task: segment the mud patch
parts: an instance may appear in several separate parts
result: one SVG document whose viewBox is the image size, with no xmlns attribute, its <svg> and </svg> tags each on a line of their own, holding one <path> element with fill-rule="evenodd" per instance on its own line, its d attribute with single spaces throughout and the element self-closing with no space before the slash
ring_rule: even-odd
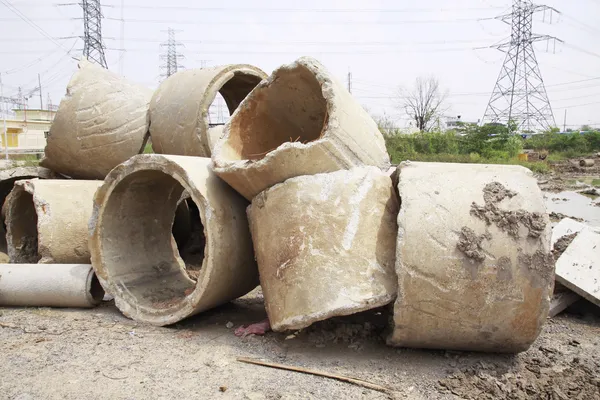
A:
<svg viewBox="0 0 600 400">
<path fill-rule="evenodd" d="M 501 209 L 498 205 L 502 200 L 516 196 L 516 193 L 507 189 L 501 184 L 497 182 L 493 182 L 484 186 L 483 194 L 485 205 L 481 206 L 473 202 L 470 213 L 474 216 L 485 221 L 487 225 L 495 225 L 500 229 L 516 239 L 520 237 L 519 230 L 521 225 L 528 229 L 528 236 L 534 238 L 539 238 L 546 226 L 546 222 L 543 214 L 536 212 L 532 213 L 522 209 L 509 211 Z"/>
<path fill-rule="evenodd" d="M 555 212 L 551 212 L 549 215 L 551 221 L 554 222 L 558 222 L 565 218 L 570 218 L 579 222 L 584 222 L 584 219 L 571 216 L 568 216 L 564 214 Z"/>
<path fill-rule="evenodd" d="M 461 230 L 459 241 L 456 247 L 468 257 L 477 261 L 480 262 L 484 261 L 486 257 L 486 254 L 481 245 L 484 240 L 492 240 L 491 234 L 487 233 L 477 236 L 473 230 L 465 226 Z"/>
<path fill-rule="evenodd" d="M 558 259 L 564 252 L 572 242 L 575 238 L 579 232 L 575 232 L 575 233 L 563 236 L 557 240 L 555 244 L 552 252 L 555 260 L 559 260 Z"/>
<path fill-rule="evenodd" d="M 545 253 L 539 249 L 534 254 L 530 255 L 519 252 L 518 261 L 522 271 L 531 281 L 533 287 L 546 287 L 554 278 L 554 265 L 555 261 L 552 253 Z"/>
</svg>

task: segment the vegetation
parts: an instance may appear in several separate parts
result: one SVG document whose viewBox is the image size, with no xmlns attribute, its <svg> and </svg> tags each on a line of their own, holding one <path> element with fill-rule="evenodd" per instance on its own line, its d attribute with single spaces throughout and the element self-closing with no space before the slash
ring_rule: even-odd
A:
<svg viewBox="0 0 600 400">
<path fill-rule="evenodd" d="M 519 160 L 518 156 L 524 148 L 540 151 L 550 151 L 549 160 L 553 161 L 580 156 L 584 154 L 600 150 L 600 131 L 594 131 L 560 134 L 556 131 L 550 131 L 524 140 L 521 136 L 509 133 L 515 131 L 515 126 L 507 126 L 499 124 L 488 124 L 481 126 L 470 124 L 464 124 L 456 131 L 449 131 L 443 132 L 437 131 L 402 134 L 397 130 L 392 132 L 387 125 L 380 127 L 385 136 L 387 148 L 394 163 L 398 163 L 404 160 L 474 163 L 513 164 L 523 165 L 535 172 L 548 172 L 548 165 L 544 162 L 528 162 Z"/>
<path fill-rule="evenodd" d="M 415 81 L 414 87 L 410 90 L 400 90 L 399 97 L 401 106 L 415 123 L 416 128 L 423 132 L 428 132 L 432 128 L 434 123 L 444 112 L 444 105 L 446 94 L 441 91 L 439 83 L 437 79 L 433 77 L 428 78 L 418 77 Z"/>
</svg>

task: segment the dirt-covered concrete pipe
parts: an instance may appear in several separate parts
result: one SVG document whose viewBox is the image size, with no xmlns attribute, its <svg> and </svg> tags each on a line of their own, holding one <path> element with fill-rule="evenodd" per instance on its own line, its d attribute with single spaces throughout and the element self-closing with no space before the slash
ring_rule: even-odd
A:
<svg viewBox="0 0 600 400">
<path fill-rule="evenodd" d="M 267 79 L 262 81 L 242 102 L 224 128 L 223 135 L 214 147 L 212 156 L 216 173 L 249 200 L 268 187 L 292 177 L 335 171 L 365 165 L 371 165 L 383 168 L 389 167 L 389 159 L 383 138 L 375 122 L 363 108 L 341 84 L 315 59 L 304 57 L 291 64 L 280 67 Z"/>
<path fill-rule="evenodd" d="M 103 300 L 104 292 L 90 264 L 0 264 L 0 306 L 64 307 L 78 307 L 87 308 L 96 306 Z"/>
<path fill-rule="evenodd" d="M 258 285 L 258 276 L 245 209 L 249 203 L 212 172 L 209 158 L 147 154 L 136 156 L 115 168 L 106 178 L 94 199 L 94 210 L 89 226 L 92 263 L 102 286 L 115 298 L 116 306 L 127 316 L 135 320 L 161 326 L 175 323 L 187 317 L 227 302 L 247 293 Z M 176 211 L 182 200 L 186 200 L 192 220 L 189 238 L 178 244 L 173 235 Z"/>
<path fill-rule="evenodd" d="M 399 283 L 394 312 L 394 329 L 388 344 L 409 347 L 503 352 L 525 351 L 537 337 L 547 316 L 554 283 L 554 264 L 550 242 L 551 228 L 543 197 L 536 180 L 528 169 L 518 166 L 404 162 L 399 167 L 399 191 L 401 207 L 398 217 L 398 233 L 396 271 Z"/>
<path fill-rule="evenodd" d="M 131 83 L 120 76 L 86 60 L 80 60 L 79 69 L 73 76 L 68 84 L 66 95 L 61 102 L 49 132 L 44 156 L 41 165 L 59 173 L 78 179 L 103 179 L 108 172 L 118 164 L 143 151 L 148 137 L 148 108 L 152 93 L 151 89 Z"/>
<path fill-rule="evenodd" d="M 32 179 L 17 181 L 5 204 L 8 252 L 11 263 L 42 263 L 47 264 L 56 263 L 73 264 L 90 262 L 87 237 L 87 223 L 91 215 L 94 193 L 103 181 L 49 180 Z"/>
<path fill-rule="evenodd" d="M 209 120 L 209 109 L 218 92 L 223 98 L 231 115 L 241 102 L 259 82 L 268 76 L 255 66 L 239 64 L 220 66 L 209 68 L 179 71 L 163 81 L 153 95 L 150 105 L 150 132 L 154 153 L 193 156 L 210 157 L 215 142 L 222 134 L 223 125 L 213 125 Z"/>
<path fill-rule="evenodd" d="M 273 330 L 301 329 L 315 322 L 335 316 L 347 315 L 389 304 L 395 298 L 397 285 L 394 269 L 395 262 L 396 218 L 398 210 L 398 200 L 390 177 L 375 167 L 359 167 L 349 170 L 292 178 L 257 195 L 248 209 L 248 213 L 267 311 Z"/>
</svg>

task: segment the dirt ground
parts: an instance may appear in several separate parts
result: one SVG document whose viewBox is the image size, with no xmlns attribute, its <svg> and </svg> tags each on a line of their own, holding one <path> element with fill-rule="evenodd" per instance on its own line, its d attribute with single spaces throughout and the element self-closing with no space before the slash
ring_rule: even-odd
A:
<svg viewBox="0 0 600 400">
<path fill-rule="evenodd" d="M 528 398 L 565 399 L 570 398 L 585 399 L 600 398 L 600 317 L 591 306 L 583 315 L 563 314 L 547 322 L 540 337 L 528 351 L 517 355 L 490 354 L 391 348 L 385 345 L 386 326 L 389 316 L 386 309 L 325 321 L 298 333 L 269 333 L 265 336 L 235 337 L 233 331 L 237 326 L 261 320 L 266 316 L 260 291 L 256 290 L 243 298 L 170 327 L 155 327 L 137 323 L 122 316 L 110 301 L 90 310 L 35 308 L 0 308 L 0 398 L 5 399 L 283 399 L 439 399 L 464 398 L 524 399 Z M 298 366 L 361 379 L 390 388 L 388 394 L 325 378 L 241 363 L 236 357 L 249 357 L 294 366 Z"/>
</svg>

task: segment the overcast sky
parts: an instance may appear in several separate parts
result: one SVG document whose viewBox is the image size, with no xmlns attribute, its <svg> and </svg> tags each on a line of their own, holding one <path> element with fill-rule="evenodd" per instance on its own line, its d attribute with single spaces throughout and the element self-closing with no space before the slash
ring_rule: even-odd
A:
<svg viewBox="0 0 600 400">
<path fill-rule="evenodd" d="M 169 27 L 177 30 L 176 39 L 184 45 L 178 48 L 185 57 L 180 63 L 186 68 L 234 63 L 250 63 L 269 73 L 275 68 L 306 55 L 316 57 L 345 84 L 349 70 L 352 74 L 352 93 L 372 114 L 388 114 L 400 126 L 406 126 L 406 120 L 395 96 L 399 87 L 409 87 L 418 76 L 435 76 L 449 93 L 447 116 L 461 115 L 463 120 L 475 122 L 482 117 L 505 55 L 495 49 L 474 49 L 497 44 L 510 36 L 510 26 L 489 18 L 509 12 L 511 1 L 491 0 L 423 0 L 418 2 L 405 0 L 333 0 L 277 1 L 259 0 L 205 1 L 107 0 L 103 3 L 103 32 L 109 69 L 121 73 L 129 79 L 155 89 L 160 80 L 160 43 L 165 41 Z M 72 58 L 81 56 L 83 44 L 79 37 L 83 31 L 82 11 L 80 5 L 59 5 L 51 0 L 23 1 L 0 0 L 0 63 L 5 95 L 15 96 L 20 85 L 27 94 L 37 86 L 37 73 L 41 74 L 44 107 L 49 93 L 52 102 L 57 105 L 77 64 Z M 566 124 L 573 128 L 586 123 L 600 128 L 600 12 L 600 0 L 545 1 L 563 13 L 559 16 L 540 13 L 534 19 L 534 32 L 552 35 L 564 40 L 565 44 L 550 45 L 546 52 L 546 41 L 535 45 L 537 56 L 557 123 L 562 128 L 565 109 L 569 110 Z M 29 108 L 40 107 L 37 93 L 29 101 Z M 17 15 L 7 7 L 7 2 L 23 14 Z"/>
</svg>

